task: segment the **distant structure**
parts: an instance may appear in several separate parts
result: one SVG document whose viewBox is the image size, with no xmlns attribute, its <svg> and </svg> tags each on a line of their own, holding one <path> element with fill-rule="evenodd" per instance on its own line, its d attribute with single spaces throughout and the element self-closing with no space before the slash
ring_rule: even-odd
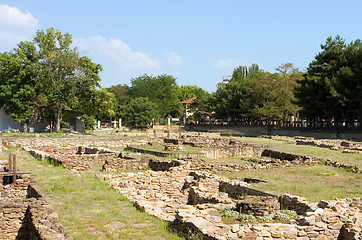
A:
<svg viewBox="0 0 362 240">
<path fill-rule="evenodd" d="M 232 77 L 231 75 L 226 75 L 228 76 L 223 76 L 222 81 L 222 83 L 228 84 L 230 81 Z"/>
<path fill-rule="evenodd" d="M 193 112 L 190 112 L 188 108 L 188 105 L 193 103 L 197 98 L 198 97 L 194 97 L 189 99 L 188 99 L 181 102 L 182 105 L 183 103 L 184 109 L 184 113 L 183 120 L 183 124 L 186 124 L 186 120 L 193 115 Z"/>
</svg>

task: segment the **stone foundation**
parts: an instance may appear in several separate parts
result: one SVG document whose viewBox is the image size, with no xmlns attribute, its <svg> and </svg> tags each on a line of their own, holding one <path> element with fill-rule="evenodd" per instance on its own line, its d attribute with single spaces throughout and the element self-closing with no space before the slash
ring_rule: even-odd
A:
<svg viewBox="0 0 362 240">
<path fill-rule="evenodd" d="M 280 205 L 277 198 L 269 196 L 245 196 L 240 198 L 236 205 L 236 210 L 241 213 L 248 214 L 250 214 L 254 216 L 270 216 L 274 214 L 280 210 Z"/>
<path fill-rule="evenodd" d="M 17 179 L 15 184 L 8 184 L 0 187 L 0 239 L 37 239 L 41 240 L 60 239 L 72 239 L 66 232 L 59 220 L 57 215 L 49 204 L 48 200 L 43 197 L 30 181 L 21 179 Z"/>
</svg>

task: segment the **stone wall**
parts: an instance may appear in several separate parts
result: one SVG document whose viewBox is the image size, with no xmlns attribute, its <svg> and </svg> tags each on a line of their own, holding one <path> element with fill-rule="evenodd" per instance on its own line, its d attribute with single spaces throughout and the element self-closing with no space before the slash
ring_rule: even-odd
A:
<svg viewBox="0 0 362 240">
<path fill-rule="evenodd" d="M 105 159 L 102 169 L 104 171 L 117 171 L 134 170 L 138 170 L 147 169 L 149 166 L 149 158 L 144 157 L 136 159 L 122 158 Z"/>
<path fill-rule="evenodd" d="M 291 162 L 296 165 L 304 165 L 323 164 L 349 170 L 355 173 L 362 173 L 362 169 L 360 167 L 342 163 L 328 159 L 313 157 L 305 155 L 295 154 L 288 153 L 269 149 L 265 149 L 262 153 L 262 156 L 278 159 Z"/>
<path fill-rule="evenodd" d="M 219 191 L 224 192 L 229 194 L 229 196 L 235 199 L 239 199 L 241 197 L 246 195 L 263 196 L 272 197 L 277 198 L 277 196 L 272 194 L 248 187 L 242 182 L 235 180 L 220 180 L 219 183 Z"/>
<path fill-rule="evenodd" d="M 278 200 L 279 199 L 271 196 L 242 196 L 238 201 L 236 205 L 236 209 L 239 213 L 248 214 L 255 216 L 271 216 L 276 213 L 280 210 L 280 205 Z"/>
<path fill-rule="evenodd" d="M 285 194 L 279 197 L 279 199 L 280 205 L 282 209 L 294 210 L 298 214 L 304 214 L 307 212 L 312 212 L 316 210 L 317 208 L 317 204 L 308 202 L 305 198 L 297 196 L 287 195 L 289 194 Z"/>
<path fill-rule="evenodd" d="M 30 182 L 35 181 L 25 181 L 22 179 L 17 179 L 15 184 L 8 184 L 0 187 L 0 239 L 37 239 L 41 240 L 60 239 L 72 239 L 67 234 L 61 223 L 59 221 L 57 215 L 49 204 L 49 202 Z"/>
<path fill-rule="evenodd" d="M 155 139 L 147 137 L 130 137 L 116 138 L 118 137 L 110 138 L 79 138 L 75 137 L 71 138 L 43 138 L 37 137 L 39 138 L 9 138 L 4 140 L 9 142 L 12 146 L 31 146 L 35 148 L 38 147 L 51 146 L 55 147 L 66 146 L 71 147 L 86 146 L 91 147 L 96 146 L 100 147 L 101 146 L 110 148 L 111 147 L 125 147 L 128 145 L 136 145 L 134 146 L 142 145 L 146 145 L 152 142 L 155 144 L 162 144 L 162 139 Z"/>
<path fill-rule="evenodd" d="M 328 148 L 332 150 L 340 150 L 344 152 L 345 153 L 349 153 L 362 154 L 362 144 L 360 143 L 339 139 L 316 139 L 312 137 L 305 137 L 299 136 L 291 137 L 283 136 L 279 136 L 263 135 L 262 137 L 280 141 L 284 141 L 298 145 L 306 145 L 319 147 L 324 148 Z"/>
</svg>

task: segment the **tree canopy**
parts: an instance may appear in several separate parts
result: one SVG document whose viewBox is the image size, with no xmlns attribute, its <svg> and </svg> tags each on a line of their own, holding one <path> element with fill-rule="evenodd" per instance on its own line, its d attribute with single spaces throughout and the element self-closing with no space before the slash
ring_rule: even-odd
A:
<svg viewBox="0 0 362 240">
<path fill-rule="evenodd" d="M 334 37 L 336 38 L 328 37 L 325 43 L 321 45 L 322 51 L 316 55 L 315 59 L 310 63 L 306 73 L 302 79 L 298 81 L 300 86 L 296 88 L 295 93 L 298 98 L 297 102 L 302 108 L 301 113 L 303 116 L 316 119 L 316 118 L 329 120 L 347 120 L 352 121 L 356 119 L 362 120 L 362 83 L 361 79 L 362 69 L 362 45 L 360 39 L 348 44 L 339 36 Z"/>
<path fill-rule="evenodd" d="M 296 81 L 301 74 L 293 65 L 288 63 L 277 68 L 278 73 L 271 73 L 261 70 L 258 65 L 254 64 L 250 67 L 244 66 L 240 66 L 234 69 L 232 77 L 229 83 L 220 83 L 216 91 L 211 98 L 211 102 L 216 118 L 247 119 L 285 119 L 290 115 L 295 114 L 297 110 L 295 106 L 292 102 L 294 99 L 293 91 Z"/>
<path fill-rule="evenodd" d="M 34 114 L 34 112 L 37 107 L 38 96 L 42 85 L 38 80 L 38 70 L 40 65 L 38 61 L 38 58 L 35 53 L 34 45 L 29 42 L 22 42 L 14 52 L 6 53 L 0 53 L 0 106 L 17 121 L 21 122 L 26 132 L 29 120 Z"/>
<path fill-rule="evenodd" d="M 131 99 L 127 106 L 125 110 L 125 117 L 124 115 L 125 124 L 132 127 L 139 127 L 144 128 L 148 126 L 148 124 L 152 123 L 153 119 L 158 117 L 158 110 L 157 112 L 158 107 L 155 103 L 151 102 L 148 98 L 144 97 L 138 97 Z"/>
<path fill-rule="evenodd" d="M 13 52 L 1 54 L 0 87 L 3 91 L 0 95 L 0 102 L 2 107 L 17 120 L 25 124 L 29 121 L 30 117 L 35 117 L 38 121 L 47 120 L 51 125 L 53 130 L 59 130 L 62 116 L 65 110 L 71 110 L 82 111 L 82 113 L 89 113 L 94 112 L 94 101 L 100 81 L 99 73 L 102 69 L 101 65 L 93 63 L 87 56 L 80 56 L 76 48 L 71 48 L 72 38 L 69 33 L 62 34 L 60 31 L 50 28 L 45 31 L 38 30 L 32 42 L 21 42 Z"/>
<path fill-rule="evenodd" d="M 130 95 L 131 98 L 143 97 L 147 97 L 152 103 L 156 104 L 160 117 L 163 117 L 180 115 L 180 107 L 181 105 L 179 100 L 177 97 L 177 91 L 178 87 L 176 82 L 176 78 L 170 75 L 165 74 L 156 76 L 150 76 L 146 74 L 145 75 L 134 78 L 131 80 Z"/>
</svg>

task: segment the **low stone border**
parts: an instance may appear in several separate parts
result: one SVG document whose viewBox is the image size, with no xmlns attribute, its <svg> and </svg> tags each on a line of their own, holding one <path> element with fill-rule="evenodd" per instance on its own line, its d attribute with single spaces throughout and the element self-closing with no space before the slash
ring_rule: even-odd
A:
<svg viewBox="0 0 362 240">
<path fill-rule="evenodd" d="M 324 164 L 330 166 L 336 167 L 349 170 L 355 173 L 362 173 L 362 169 L 360 167 L 341 163 L 328 159 L 313 157 L 305 155 L 294 154 L 273 150 L 269 149 L 265 149 L 262 153 L 262 156 L 278 159 L 279 159 L 283 161 L 287 161 L 294 162 L 294 161 L 302 163 L 303 165 L 320 164 Z"/>
</svg>

